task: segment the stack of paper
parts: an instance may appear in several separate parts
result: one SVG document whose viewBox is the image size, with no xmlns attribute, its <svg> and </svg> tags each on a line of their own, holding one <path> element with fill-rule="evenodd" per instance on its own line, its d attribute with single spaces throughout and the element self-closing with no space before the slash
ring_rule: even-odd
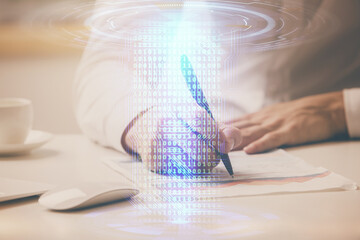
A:
<svg viewBox="0 0 360 240">
<path fill-rule="evenodd" d="M 302 192 L 332 190 L 353 190 L 357 189 L 356 183 L 337 174 L 320 167 L 313 167 L 301 159 L 293 156 L 287 153 L 283 150 L 277 150 L 267 153 L 252 155 L 248 155 L 241 151 L 230 153 L 230 157 L 234 172 L 234 178 L 230 177 L 222 163 L 214 169 L 213 173 L 209 176 L 178 177 L 161 175 L 151 172 L 140 162 L 135 162 L 128 158 L 110 158 L 102 159 L 104 163 L 130 180 L 139 188 L 143 191 L 174 196 L 174 195 L 204 197 L 230 197 L 292 192 Z"/>
</svg>

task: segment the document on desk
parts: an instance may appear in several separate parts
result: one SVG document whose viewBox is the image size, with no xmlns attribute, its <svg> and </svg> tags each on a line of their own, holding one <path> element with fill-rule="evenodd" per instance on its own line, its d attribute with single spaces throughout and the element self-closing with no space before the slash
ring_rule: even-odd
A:
<svg viewBox="0 0 360 240">
<path fill-rule="evenodd" d="M 230 177 L 222 163 L 214 169 L 212 175 L 187 177 L 181 176 L 177 177 L 160 175 L 150 171 L 140 162 L 135 162 L 129 158 L 105 158 L 101 160 L 108 166 L 133 182 L 141 189 L 146 191 L 162 190 L 166 190 L 166 194 L 174 195 L 188 193 L 195 193 L 200 196 L 204 193 L 204 196 L 223 197 L 243 196 L 297 192 L 306 192 L 332 190 L 353 190 L 357 189 L 356 183 L 346 178 L 321 167 L 314 167 L 297 157 L 295 157 L 283 150 L 279 149 L 274 151 L 262 154 L 248 155 L 241 151 L 230 153 L 234 174 L 234 178 Z"/>
</svg>

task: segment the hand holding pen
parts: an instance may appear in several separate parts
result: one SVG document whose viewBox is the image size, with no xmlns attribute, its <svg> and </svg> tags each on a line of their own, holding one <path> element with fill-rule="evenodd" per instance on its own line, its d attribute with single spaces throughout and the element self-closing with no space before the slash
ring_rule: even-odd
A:
<svg viewBox="0 0 360 240">
<path fill-rule="evenodd" d="M 209 115 L 206 111 L 194 103 L 190 106 L 186 106 L 187 109 L 193 109 L 196 114 L 194 117 L 183 117 L 179 118 L 176 111 L 172 112 L 168 106 L 155 106 L 142 113 L 133 121 L 125 138 L 125 141 L 130 154 L 138 154 L 143 162 L 151 171 L 162 174 L 177 176 L 185 176 L 204 175 L 211 174 L 211 170 L 219 164 L 219 155 L 220 143 L 225 141 L 225 137 L 214 120 Z M 209 128 L 203 126 L 213 126 Z M 193 124 L 196 122 L 201 124 Z"/>
<path fill-rule="evenodd" d="M 192 96 L 198 105 L 204 109 L 211 118 L 215 121 L 215 119 L 211 111 L 209 106 L 196 75 L 192 66 L 191 63 L 186 55 L 182 55 L 181 58 L 181 67 L 182 73 L 184 77 L 188 88 Z M 226 169 L 231 176 L 233 176 L 233 171 L 232 167 L 228 154 L 220 153 L 219 149 L 213 148 L 218 155 L 220 156 L 223 163 Z M 189 126 L 187 127 L 193 131 L 195 131 Z"/>
<path fill-rule="evenodd" d="M 163 174 L 172 175 L 197 175 L 210 174 L 212 169 L 217 166 L 221 158 L 230 174 L 232 174 L 230 162 L 227 155 L 222 153 L 228 153 L 234 146 L 234 141 L 229 136 L 233 131 L 230 126 L 223 129 L 217 124 L 204 97 L 199 84 L 195 84 L 197 92 L 201 92 L 195 98 L 200 101 L 194 101 L 190 104 L 177 105 L 173 106 L 170 104 L 159 104 L 154 106 L 139 114 L 129 125 L 122 141 L 129 153 L 138 154 L 145 165 L 152 171 Z M 188 117 L 178 118 L 178 107 L 182 108 L 184 112 L 194 111 Z M 193 74 L 192 78 L 197 80 L 192 69 Z M 182 61 L 189 61 L 186 57 Z M 190 83 L 186 77 L 185 81 Z M 194 124 L 196 122 L 201 124 Z"/>
</svg>

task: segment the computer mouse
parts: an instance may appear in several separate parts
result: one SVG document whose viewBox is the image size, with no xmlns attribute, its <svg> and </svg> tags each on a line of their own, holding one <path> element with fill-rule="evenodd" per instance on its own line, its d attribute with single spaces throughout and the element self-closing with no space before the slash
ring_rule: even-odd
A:
<svg viewBox="0 0 360 240">
<path fill-rule="evenodd" d="M 74 184 L 55 188 L 41 195 L 38 201 L 42 205 L 52 210 L 62 211 L 65 210 L 72 210 L 90 207 L 115 201 L 127 199 L 139 193 L 139 190 L 134 188 L 128 184 L 124 184 L 117 182 L 82 182 L 80 183 Z"/>
</svg>

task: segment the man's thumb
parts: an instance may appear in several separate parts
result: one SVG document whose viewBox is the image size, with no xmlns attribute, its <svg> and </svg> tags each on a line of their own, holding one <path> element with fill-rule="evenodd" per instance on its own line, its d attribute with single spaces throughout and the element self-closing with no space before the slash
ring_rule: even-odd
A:
<svg viewBox="0 0 360 240">
<path fill-rule="evenodd" d="M 234 127 L 230 126 L 223 126 L 221 129 L 222 132 L 224 136 L 224 142 L 223 140 L 220 148 L 220 152 L 224 153 L 228 153 L 229 152 L 233 149 L 237 147 L 241 144 L 242 139 L 241 132 L 240 130 Z"/>
</svg>

